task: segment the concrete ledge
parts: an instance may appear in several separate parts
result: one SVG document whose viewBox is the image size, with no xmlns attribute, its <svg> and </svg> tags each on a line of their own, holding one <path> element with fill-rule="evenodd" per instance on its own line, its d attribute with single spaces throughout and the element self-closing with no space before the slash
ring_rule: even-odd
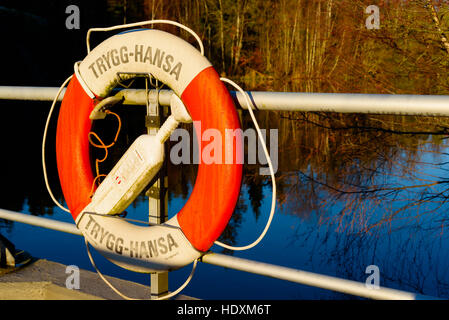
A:
<svg viewBox="0 0 449 320">
<path fill-rule="evenodd" d="M 50 282 L 41 281 L 43 282 L 8 282 L 0 283 L 0 300 L 103 300 L 102 298 L 81 292 L 77 290 L 72 290 L 58 286 Z"/>
<path fill-rule="evenodd" d="M 66 265 L 42 259 L 39 259 L 19 268 L 0 273 L 0 300 L 33 300 L 37 299 L 54 300 L 90 300 L 95 299 L 118 300 L 124 300 L 108 287 L 98 275 L 97 273 L 80 269 L 80 290 L 71 290 L 66 288 L 66 280 L 69 274 L 66 274 Z M 136 283 L 112 277 L 105 276 L 118 290 L 127 296 L 139 299 L 150 299 L 150 287 Z M 179 294 L 175 299 L 186 300 L 193 299 Z"/>
</svg>

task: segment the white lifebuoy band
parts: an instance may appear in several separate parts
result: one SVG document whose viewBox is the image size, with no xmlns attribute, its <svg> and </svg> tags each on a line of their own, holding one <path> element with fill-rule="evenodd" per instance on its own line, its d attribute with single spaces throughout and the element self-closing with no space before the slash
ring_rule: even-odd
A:
<svg viewBox="0 0 449 320">
<path fill-rule="evenodd" d="M 155 225 L 148 227 L 135 225 L 123 220 L 107 216 L 89 214 L 90 209 L 89 204 L 85 209 L 78 217 L 76 222 L 77 226 L 89 243 L 107 259 L 121 267 L 132 271 L 144 273 L 175 270 L 189 264 L 200 257 L 203 253 L 197 250 L 192 246 L 183 233 L 179 225 L 176 215 L 166 222 L 160 225 Z"/>
<path fill-rule="evenodd" d="M 101 98 L 107 96 L 112 88 L 116 86 L 119 80 L 118 72 L 130 72 L 149 73 L 170 87 L 180 97 L 188 84 L 204 69 L 211 66 L 210 62 L 203 56 L 199 54 L 198 50 L 185 41 L 169 33 L 157 30 L 139 29 L 122 33 L 109 38 L 95 48 L 91 52 L 80 64 L 79 71 L 85 83 L 92 92 Z"/>
</svg>

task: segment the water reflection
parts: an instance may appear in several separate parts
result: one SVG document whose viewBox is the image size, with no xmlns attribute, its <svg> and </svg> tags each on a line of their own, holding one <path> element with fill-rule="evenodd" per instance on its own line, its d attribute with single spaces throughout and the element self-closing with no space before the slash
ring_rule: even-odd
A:
<svg viewBox="0 0 449 320">
<path fill-rule="evenodd" d="M 448 244 L 447 233 L 448 220 L 445 216 L 447 195 L 447 146 L 443 132 L 448 119 L 382 116 L 307 114 L 282 115 L 294 121 L 299 139 L 297 146 L 296 162 L 293 170 L 285 170 L 285 163 L 290 161 L 280 153 L 281 176 L 279 182 L 284 191 L 279 197 L 284 211 L 302 217 L 290 242 L 292 247 L 303 246 L 309 249 L 309 263 L 314 269 L 330 265 L 334 266 L 331 271 L 345 278 L 366 280 L 365 268 L 372 264 L 380 266 L 383 285 L 424 293 L 432 291 L 434 295 L 448 296 L 449 281 L 446 270 L 449 265 L 447 253 Z M 282 138 L 287 132 L 278 134 Z"/>
<path fill-rule="evenodd" d="M 43 188 L 44 184 L 40 162 L 41 146 L 40 140 L 43 132 L 43 124 L 45 121 L 45 113 L 43 111 L 48 109 L 48 103 L 28 103 L 9 101 L 0 101 L 0 107 L 2 110 L 2 124 L 0 128 L 0 132 L 2 137 L 2 155 L 0 158 L 0 163 L 3 169 L 3 179 L 4 185 L 1 203 L 1 207 L 7 209 L 21 211 L 26 203 L 29 207 L 31 213 L 35 214 L 52 213 L 53 209 L 52 203 L 49 199 L 45 189 Z M 49 167 L 54 169 L 55 165 L 49 158 Z"/>
<path fill-rule="evenodd" d="M 445 215 L 447 186 L 446 145 L 443 135 L 427 134 L 402 134 L 407 130 L 418 130 L 427 120 L 426 133 L 444 125 L 445 119 L 414 119 L 386 116 L 371 117 L 358 115 L 331 118 L 325 114 L 280 114 L 273 112 L 260 112 L 258 116 L 262 128 L 279 128 L 279 167 L 277 175 L 278 197 L 278 214 L 296 217 L 293 231 L 288 236 L 287 249 L 293 252 L 302 248 L 308 253 L 300 259 L 314 271 L 337 275 L 344 278 L 366 280 L 365 268 L 369 265 L 378 265 L 382 273 L 382 285 L 442 296 L 448 296 L 449 282 L 447 275 L 449 264 L 447 233 L 448 219 Z M 41 169 L 40 146 L 48 103 L 31 103 L 2 101 L 1 106 L 5 113 L 2 129 L 4 151 L 1 162 L 8 187 L 4 190 L 0 207 L 18 211 L 25 210 L 35 215 L 52 214 L 54 207 L 45 189 Z M 250 213 L 256 221 L 268 210 L 261 205 L 269 196 L 271 185 L 268 176 L 260 176 L 256 165 L 245 165 L 242 193 L 232 218 L 220 240 L 235 245 Z M 111 151 L 107 162 L 101 167 L 106 173 L 132 141 L 144 131 L 144 108 L 122 106 L 117 109 L 125 124 L 116 146 Z M 169 162 L 167 167 L 169 186 L 169 205 L 175 199 L 186 201 L 194 184 L 197 166 L 193 165 L 174 165 Z M 54 156 L 54 136 L 48 136 L 47 157 L 50 183 L 57 198 L 62 201 Z M 115 122 L 111 119 L 94 125 L 94 129 L 101 133 L 106 142 L 114 134 Z M 13 226 L 11 222 L 1 221 L 1 229 L 10 233 Z M 132 207 L 137 208 L 148 199 L 141 194 Z M 5 119 L 19 119 L 20 125 L 10 126 Z M 252 126 L 250 120 L 244 116 L 241 121 L 245 128 Z M 102 151 L 92 149 L 93 156 L 102 157 Z M 389 126 L 387 131 L 382 125 L 375 131 L 374 122 Z M 55 132 L 54 119 L 50 132 Z"/>
</svg>

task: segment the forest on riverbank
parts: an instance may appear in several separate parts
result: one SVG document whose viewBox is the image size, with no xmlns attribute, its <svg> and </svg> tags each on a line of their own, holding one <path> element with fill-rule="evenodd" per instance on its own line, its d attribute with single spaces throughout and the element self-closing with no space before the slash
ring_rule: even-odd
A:
<svg viewBox="0 0 449 320">
<path fill-rule="evenodd" d="M 117 22 L 131 22 L 149 19 L 171 19 L 186 24 L 199 34 L 206 46 L 206 54 L 220 73 L 241 78 L 252 89 L 262 89 L 279 91 L 376 93 L 411 94 L 447 94 L 449 87 L 447 75 L 449 64 L 449 43 L 446 36 L 449 26 L 449 9 L 447 0 L 367 0 L 219 0 L 165 1 L 149 0 L 125 1 L 109 0 L 107 9 Z M 378 28 L 369 28 L 366 23 L 372 23 L 372 13 L 369 9 L 370 4 L 378 7 Z M 168 27 L 172 32 L 179 32 L 174 28 Z"/>
</svg>

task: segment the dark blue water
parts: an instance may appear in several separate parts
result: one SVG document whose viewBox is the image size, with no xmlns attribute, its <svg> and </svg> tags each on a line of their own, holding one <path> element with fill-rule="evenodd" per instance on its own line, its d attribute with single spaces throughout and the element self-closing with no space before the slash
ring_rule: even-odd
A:
<svg viewBox="0 0 449 320">
<path fill-rule="evenodd" d="M 328 189 L 304 179 L 304 174 L 311 174 L 305 169 L 292 170 L 297 160 L 286 162 L 281 158 L 277 179 L 279 188 L 277 210 L 268 233 L 259 245 L 247 251 L 225 253 L 244 258 L 363 282 L 370 276 L 365 269 L 370 265 L 377 265 L 380 271 L 380 285 L 440 297 L 448 297 L 449 247 L 445 200 L 432 196 L 446 189 L 438 185 L 427 188 L 412 188 L 393 195 L 384 195 L 380 192 L 374 197 L 337 196 Z M 46 192 L 41 172 L 39 147 L 47 103 L 2 102 L 3 106 L 12 106 L 21 113 L 29 114 L 33 120 L 26 126 L 8 129 L 11 134 L 10 151 L 17 156 L 14 161 L 8 162 L 11 168 L 8 180 L 11 187 L 3 192 L 1 207 L 72 223 L 71 216 L 53 205 Z M 353 299 L 355 297 L 215 266 L 199 263 L 193 279 L 182 293 L 202 299 Z M 18 247 L 27 251 L 34 256 L 94 271 L 88 259 L 83 239 L 77 236 L 17 223 L 1 221 L 0 232 Z M 237 207 L 226 234 L 231 235 L 221 240 L 239 246 L 248 244 L 256 239 L 265 226 L 271 205 L 271 185 L 269 179 L 254 176 L 254 166 L 244 166 L 245 177 Z M 397 153 L 393 166 L 383 171 L 373 182 L 394 187 L 418 185 L 427 180 L 445 176 L 444 155 L 447 145 L 441 144 L 437 153 L 425 143 L 414 159 L 413 174 L 401 174 L 407 161 L 406 151 Z M 169 186 L 169 216 L 174 215 L 185 203 L 192 188 L 195 172 L 188 167 L 183 170 L 169 166 Z M 95 261 L 103 273 L 149 285 L 149 275 L 135 273 L 119 268 L 94 252 Z M 147 200 L 141 196 L 128 210 L 128 217 L 146 220 L 148 213 Z M 170 290 L 175 290 L 189 275 L 191 266 L 170 273 Z M 50 182 L 60 198 L 55 165 L 50 154 L 49 159 Z M 33 132 L 25 144 L 13 134 L 25 131 Z M 290 152 L 280 137 L 279 154 Z M 224 252 L 221 247 L 213 246 L 211 251 Z M 136 134 L 123 133 L 129 138 Z M 173 181 L 183 181 L 180 185 Z"/>
</svg>

